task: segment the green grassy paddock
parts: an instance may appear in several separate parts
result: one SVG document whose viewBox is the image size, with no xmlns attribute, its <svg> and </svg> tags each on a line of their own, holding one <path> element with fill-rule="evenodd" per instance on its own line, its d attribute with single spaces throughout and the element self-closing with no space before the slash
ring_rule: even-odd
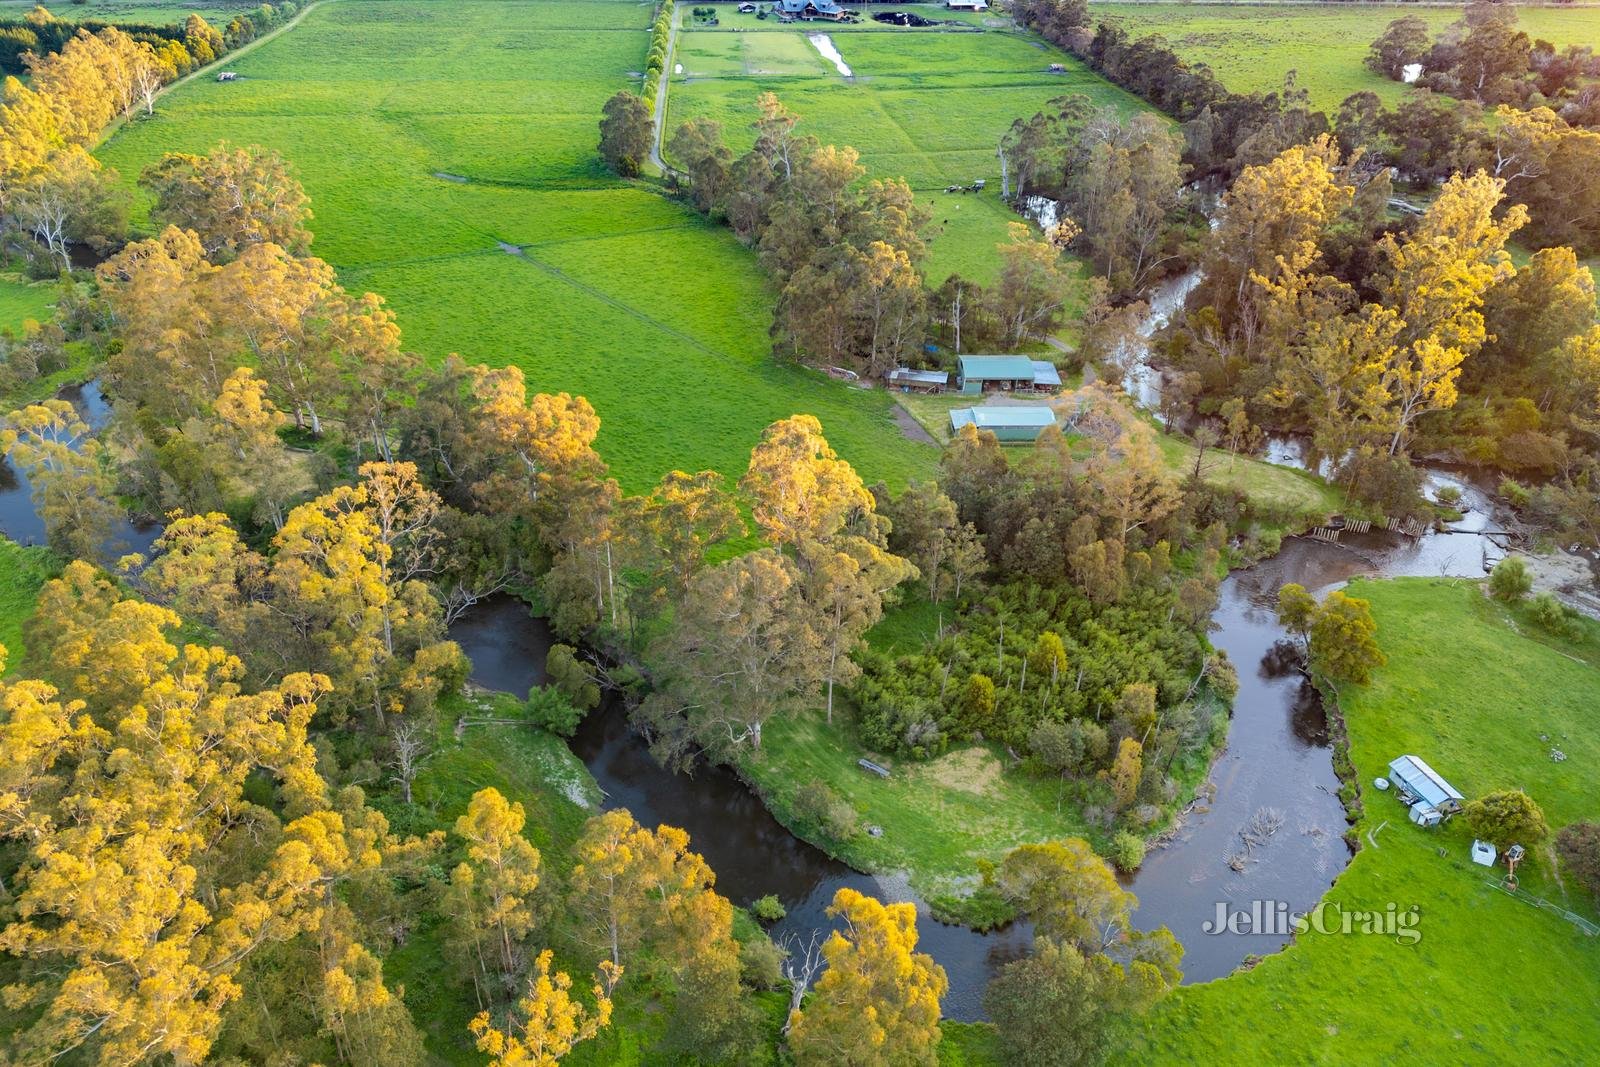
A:
<svg viewBox="0 0 1600 1067">
<path fill-rule="evenodd" d="M 1600 815 L 1593 769 L 1600 758 L 1600 625 L 1588 624 L 1580 641 L 1553 640 L 1539 632 L 1524 617 L 1485 598 L 1478 583 L 1438 579 L 1352 582 L 1350 593 L 1370 599 L 1389 662 L 1367 687 L 1347 687 L 1341 694 L 1358 781 L 1363 785 L 1362 849 L 1325 899 L 1343 909 L 1381 911 L 1390 903 L 1421 908 L 1420 943 L 1405 946 L 1386 936 L 1306 933 L 1295 945 L 1246 973 L 1180 990 L 1147 1019 L 1120 1060 L 1138 1063 L 1353 1063 L 1403 1058 L 1415 1063 L 1579 1062 L 1600 1043 L 1600 938 L 1486 885 L 1496 873 L 1468 862 L 1470 835 L 1460 819 L 1434 832 L 1414 827 L 1396 801 L 1369 786 L 1397 754 L 1419 754 L 1469 798 L 1497 788 L 1523 787 L 1542 805 L 1552 828 Z M 1595 909 L 1552 879 L 1549 858 L 1539 851 L 1518 871 L 1525 889 L 1595 919 Z M 1565 763 L 1548 758 L 1553 745 L 1568 753 Z"/>
<path fill-rule="evenodd" d="M 1332 114 L 1345 97 L 1359 91 L 1372 90 L 1391 106 L 1400 100 L 1407 88 L 1364 67 L 1371 44 L 1391 21 L 1411 14 L 1424 20 L 1434 35 L 1461 16 L 1461 7 L 1374 3 L 1231 4 L 1221 3 L 1094 2 L 1089 7 L 1091 22 L 1115 21 L 1136 38 L 1159 33 L 1183 59 L 1208 64 L 1231 91 L 1244 93 L 1281 90 L 1286 72 L 1295 70 L 1298 84 L 1309 90 L 1314 105 Z M 1600 9 L 1518 6 L 1519 26 L 1533 38 L 1548 40 L 1559 47 L 1596 43 L 1600 38 Z"/>
<path fill-rule="evenodd" d="M 897 485 L 932 471 L 938 451 L 903 438 L 884 393 L 856 390 L 809 371 L 773 363 L 767 334 L 773 297 L 752 255 L 727 232 L 640 185 L 605 174 L 594 150 L 600 105 L 619 88 L 634 86 L 648 43 L 649 6 L 618 0 L 467 2 L 327 0 L 296 28 L 237 60 L 238 83 L 199 79 L 167 94 L 153 119 L 130 123 L 100 151 L 128 182 L 166 151 L 207 151 L 219 141 L 275 147 L 294 165 L 313 201 L 314 253 L 334 264 L 347 288 L 378 292 L 396 309 L 408 345 L 434 360 L 454 351 L 471 361 L 522 366 L 532 390 L 581 392 L 603 419 L 598 448 L 629 491 L 641 490 L 672 468 L 741 473 L 764 425 L 799 411 L 818 415 L 831 442 L 869 478 Z M 500 242 L 528 246 L 525 255 L 507 254 Z"/>
</svg>

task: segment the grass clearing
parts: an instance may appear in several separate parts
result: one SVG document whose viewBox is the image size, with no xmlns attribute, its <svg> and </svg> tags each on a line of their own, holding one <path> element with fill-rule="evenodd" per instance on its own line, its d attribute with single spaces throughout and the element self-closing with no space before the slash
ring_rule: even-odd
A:
<svg viewBox="0 0 1600 1067">
<path fill-rule="evenodd" d="M 855 868 L 869 872 L 910 871 L 912 886 L 934 904 L 949 904 L 976 887 L 978 859 L 997 861 L 1014 846 L 1071 835 L 1090 836 L 1068 784 L 1003 768 L 1009 758 L 1001 746 L 990 744 L 960 746 L 927 763 L 897 758 L 863 749 L 851 728 L 849 704 L 836 698 L 835 721 L 830 727 L 819 710 L 773 720 L 764 729 L 762 758 L 745 761 L 741 769 L 779 820 Z M 793 810 L 796 791 L 811 780 L 821 780 L 847 800 L 856 811 L 862 829 L 844 842 L 819 840 L 802 825 Z M 892 770 L 887 780 L 868 773 L 856 764 L 862 755 Z M 872 837 L 863 831 L 869 824 L 883 827 L 882 837 Z"/>
<path fill-rule="evenodd" d="M 1288 520 L 1298 532 L 1308 519 L 1318 521 L 1341 511 L 1347 501 L 1339 489 L 1311 473 L 1212 448 L 1202 457 L 1199 476 L 1206 484 L 1233 489 L 1249 498 L 1251 507 L 1271 517 L 1270 526 Z M 1158 430 L 1158 443 L 1167 466 L 1177 475 L 1188 478 L 1195 470 L 1195 447 L 1191 442 Z"/>
<path fill-rule="evenodd" d="M 17 274 L 0 274 L 0 330 L 8 330 L 19 336 L 26 321 L 45 322 L 52 316 L 58 293 L 57 285 L 53 282 L 32 282 Z"/>
<path fill-rule="evenodd" d="M 649 5 L 619 0 L 473 0 L 448 6 L 419 0 L 327 0 L 294 30 L 237 59 L 238 83 L 199 79 L 166 95 L 154 118 L 128 124 L 99 153 L 129 184 L 165 151 L 207 151 L 219 141 L 275 147 L 294 165 L 313 201 L 314 252 L 334 265 L 346 287 L 380 293 L 395 307 L 408 345 L 434 361 L 455 350 L 470 361 L 523 367 L 531 389 L 586 394 L 603 419 L 598 447 L 628 491 L 639 491 L 673 468 L 741 474 L 764 425 L 799 411 L 818 415 L 830 440 L 869 479 L 896 485 L 931 472 L 938 450 L 907 441 L 892 420 L 892 401 L 881 391 L 856 390 L 805 369 L 773 363 L 768 335 L 773 298 L 753 256 L 728 233 L 646 188 L 605 174 L 595 152 L 597 116 L 608 95 L 635 82 L 648 46 Z M 525 255 L 508 255 L 498 242 L 529 246 Z M 140 192 L 136 218 L 148 207 Z"/>
<path fill-rule="evenodd" d="M 1368 841 L 1325 899 L 1342 910 L 1383 911 L 1389 903 L 1421 908 L 1421 942 L 1410 946 L 1380 935 L 1307 934 L 1248 973 L 1180 990 L 1150 1017 L 1124 1058 L 1132 1063 L 1375 1062 L 1400 1052 L 1417 1063 L 1487 1062 L 1509 1058 L 1528 1063 L 1581 1063 L 1600 1043 L 1600 938 L 1487 886 L 1494 873 L 1467 861 L 1470 835 L 1460 819 L 1433 833 L 1410 825 L 1396 801 L 1369 786 L 1394 756 L 1410 752 L 1425 759 L 1470 798 L 1501 787 L 1524 787 L 1541 805 L 1553 828 L 1600 815 L 1593 768 L 1600 762 L 1600 624 L 1589 624 L 1578 642 L 1552 641 L 1482 594 L 1478 583 L 1439 579 L 1352 582 L 1351 594 L 1370 599 L 1389 662 L 1368 687 L 1347 689 L 1341 696 L 1366 811 L 1357 828 Z M 1518 871 L 1524 888 L 1595 919 L 1594 907 L 1563 894 L 1542 854 Z M 1548 758 L 1554 744 L 1568 753 L 1564 763 Z"/>
<path fill-rule="evenodd" d="M 729 26 L 682 31 L 675 59 L 684 71 L 672 78 L 668 127 L 696 115 L 717 118 L 735 152 L 749 148 L 755 96 L 773 90 L 801 119 L 800 130 L 828 143 L 855 146 L 870 177 L 903 177 L 933 213 L 934 228 L 925 274 L 935 284 L 953 272 L 988 283 L 999 266 L 994 247 L 1005 239 L 1005 225 L 1017 217 L 999 201 L 998 141 L 1015 119 L 1029 117 L 1054 97 L 1078 92 L 1125 115 L 1142 108 L 1142 102 L 1091 73 L 1079 61 L 1035 37 L 1008 30 L 962 31 L 892 29 L 876 23 L 837 27 L 808 24 L 781 26 L 730 13 Z M 807 42 L 806 33 L 828 32 L 855 77 L 847 81 Z M 982 178 L 989 184 L 982 194 L 947 194 L 945 187 Z M 1062 64 L 1064 73 L 1049 73 L 1051 63 Z M 964 20 L 981 28 L 982 19 Z"/>
<path fill-rule="evenodd" d="M 0 537 L 0 645 L 6 649 L 6 668 L 13 669 L 22 663 L 24 649 L 22 637 L 23 621 L 33 613 L 39 589 L 60 571 L 61 561 L 45 547 L 22 547 L 7 538 Z"/>
<path fill-rule="evenodd" d="M 1408 4 L 1242 4 L 1221 3 L 1091 2 L 1090 22 L 1115 21 L 1136 38 L 1159 33 L 1180 57 L 1210 66 L 1229 90 L 1241 93 L 1279 91 L 1287 71 L 1296 70 L 1298 84 L 1309 90 L 1314 105 L 1331 115 L 1346 96 L 1359 91 L 1374 91 L 1391 107 L 1403 97 L 1406 86 L 1369 71 L 1364 64 L 1371 44 L 1391 21 L 1408 15 L 1424 19 L 1434 35 L 1461 17 L 1461 7 Z M 1533 38 L 1549 40 L 1557 46 L 1593 44 L 1600 39 L 1600 9 L 1518 6 L 1519 26 Z"/>
</svg>

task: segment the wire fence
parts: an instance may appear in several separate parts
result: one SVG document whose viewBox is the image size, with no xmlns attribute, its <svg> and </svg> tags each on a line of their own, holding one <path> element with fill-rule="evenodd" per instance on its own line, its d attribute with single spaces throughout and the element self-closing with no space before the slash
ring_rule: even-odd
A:
<svg viewBox="0 0 1600 1067">
<path fill-rule="evenodd" d="M 1536 895 L 1519 888 L 1508 886 L 1503 879 L 1499 881 L 1490 881 L 1485 884 L 1539 909 L 1552 912 L 1569 921 L 1588 936 L 1600 936 L 1600 925 L 1588 919 Z"/>
</svg>

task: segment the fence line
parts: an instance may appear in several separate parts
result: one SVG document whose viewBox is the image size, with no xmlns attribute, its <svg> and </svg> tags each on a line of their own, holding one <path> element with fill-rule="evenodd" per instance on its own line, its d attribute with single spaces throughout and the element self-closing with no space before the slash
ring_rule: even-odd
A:
<svg viewBox="0 0 1600 1067">
<path fill-rule="evenodd" d="M 1521 889 L 1507 886 L 1503 880 L 1485 882 L 1492 888 L 1497 889 L 1516 899 L 1520 900 L 1542 910 L 1552 911 L 1576 926 L 1588 936 L 1600 936 L 1600 925 L 1542 898 Z"/>
</svg>

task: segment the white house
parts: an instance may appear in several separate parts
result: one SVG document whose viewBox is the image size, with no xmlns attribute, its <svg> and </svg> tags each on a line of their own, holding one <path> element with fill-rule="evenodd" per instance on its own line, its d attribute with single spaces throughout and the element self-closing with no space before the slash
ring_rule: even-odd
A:
<svg viewBox="0 0 1600 1067">
<path fill-rule="evenodd" d="M 946 0 L 948 10 L 971 11 L 983 11 L 988 9 L 988 3 L 984 0 Z"/>
</svg>

